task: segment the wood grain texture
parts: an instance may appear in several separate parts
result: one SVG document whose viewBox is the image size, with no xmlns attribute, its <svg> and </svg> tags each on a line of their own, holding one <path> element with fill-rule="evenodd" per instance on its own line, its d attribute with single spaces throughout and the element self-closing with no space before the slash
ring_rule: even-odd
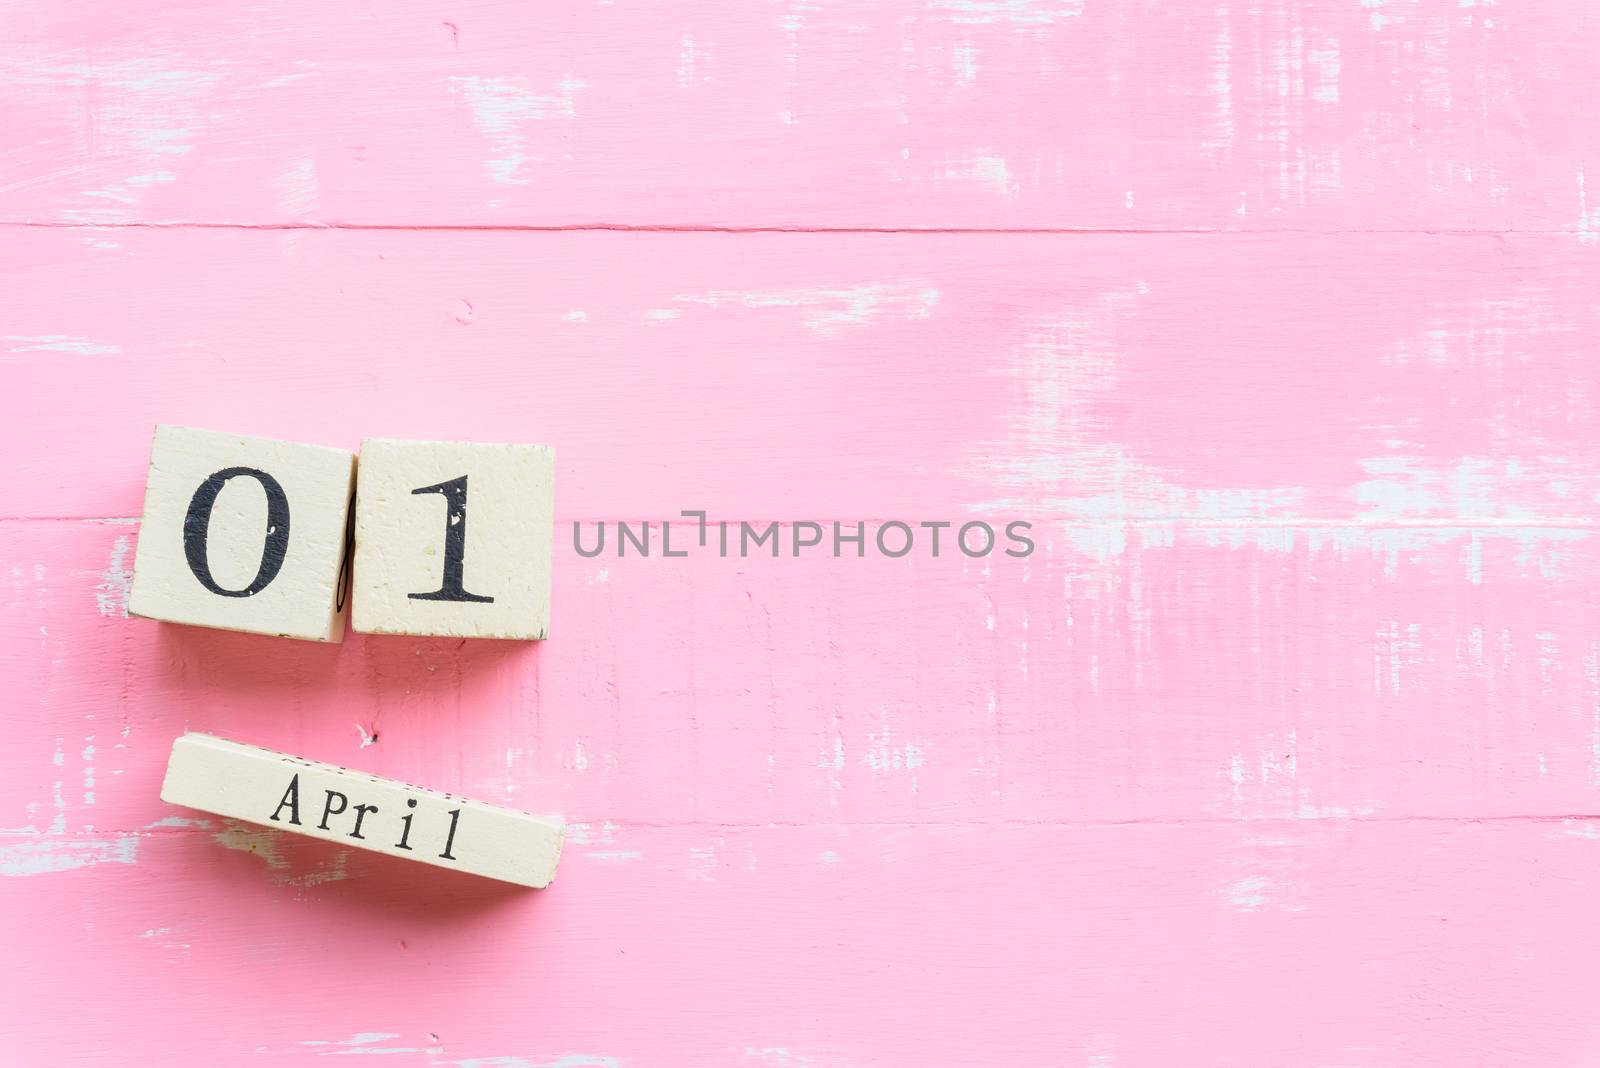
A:
<svg viewBox="0 0 1600 1068">
<path fill-rule="evenodd" d="M 17 517 L 137 516 L 151 424 L 180 416 L 226 429 L 354 449 L 368 436 L 547 442 L 558 449 L 558 520 L 668 519 L 695 507 L 727 519 L 935 519 L 1016 511 L 1115 527 L 1125 520 L 1586 523 L 1600 511 L 1600 458 L 1590 442 L 1600 391 L 1600 249 L 1575 238 L 1474 235 L 1007 235 L 485 233 L 12 228 L 0 252 L 14 291 L 1 340 L 14 389 L 0 393 L 0 414 L 14 441 L 6 514 Z M 95 478 L 60 441 L 64 436 L 98 442 Z"/>
<path fill-rule="evenodd" d="M 1215 6 L 970 0 L 909 4 L 169 4 L 156 11 L 19 1 L 0 12 L 0 429 L 7 452 L 0 516 L 0 908 L 12 965 L 0 993 L 0 1061 L 8 1065 L 323 1065 L 366 1054 L 412 1068 L 896 1068 L 903 1065 L 1591 1066 L 1600 1036 L 1593 977 L 1600 800 L 1600 250 L 1595 202 L 1598 8 L 1583 1 L 1284 0 Z M 126 618 L 149 431 L 163 420 L 354 449 L 370 436 L 548 442 L 558 455 L 551 640 L 527 645 L 358 635 L 326 647 Z M 157 798 L 168 748 L 195 729 L 567 820 L 560 879 L 535 896 L 172 808 Z M 1029 558 L 787 552 L 804 523 L 1031 522 Z M 662 523 L 693 539 L 683 510 L 781 528 L 781 556 L 660 555 Z M 617 555 L 616 522 L 651 523 L 655 553 Z M 604 523 L 614 539 L 593 559 L 572 543 Z"/>
<path fill-rule="evenodd" d="M 41 881 L 57 890 L 50 922 L 16 930 L 13 951 L 36 963 L 6 1010 L 31 1021 L 57 1019 L 63 1001 L 114 1006 L 140 981 L 139 1008 L 93 1014 L 50 1036 L 50 1057 L 73 1063 L 112 1063 L 105 1050 L 126 1047 L 130 1029 L 204 1012 L 205 1026 L 149 1041 L 205 1065 L 341 1066 L 360 1053 L 403 1066 L 704 1065 L 971 1063 L 1358 1064 L 1421 1068 L 1451 1061 L 1528 1066 L 1587 1064 L 1598 844 L 1580 823 L 1292 822 L 1214 825 L 617 828 L 588 861 L 572 844 L 549 891 L 497 893 L 447 872 L 399 885 L 377 865 L 394 861 L 286 839 L 259 842 L 224 828 L 155 829 L 139 837 L 135 861 L 35 879 L 0 879 L 0 903 L 28 902 Z M 118 967 L 89 967 L 60 949 L 62 938 L 88 925 Z M 172 872 L 228 908 L 174 910 Z M 115 900 L 120 923 L 108 930 L 105 903 Z"/>
<path fill-rule="evenodd" d="M 0 214 L 10 221 L 283 224 L 1138 229 L 1377 229 L 1600 230 L 1595 106 L 1600 78 L 1592 53 L 1600 12 L 1586 0 L 1500 4 L 1455 0 L 1267 0 L 1256 4 L 1104 3 L 1087 0 L 959 0 L 733 4 L 418 2 L 244 6 L 185 0 L 149 11 L 19 0 L 0 15 L 8 121 L 0 138 Z"/>
</svg>

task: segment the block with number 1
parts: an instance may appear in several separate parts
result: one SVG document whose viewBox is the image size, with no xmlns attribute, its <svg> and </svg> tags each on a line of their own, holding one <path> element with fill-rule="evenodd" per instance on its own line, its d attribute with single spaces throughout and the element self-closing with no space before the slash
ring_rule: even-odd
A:
<svg viewBox="0 0 1600 1068">
<path fill-rule="evenodd" d="M 545 446 L 368 439 L 362 446 L 356 508 L 352 622 L 356 630 L 368 633 L 513 639 L 544 639 L 548 628 L 554 517 L 554 450 Z"/>
</svg>

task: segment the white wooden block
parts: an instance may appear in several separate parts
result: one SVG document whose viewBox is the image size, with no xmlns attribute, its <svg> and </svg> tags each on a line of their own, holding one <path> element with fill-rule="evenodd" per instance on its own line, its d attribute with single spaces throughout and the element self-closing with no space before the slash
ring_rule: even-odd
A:
<svg viewBox="0 0 1600 1068">
<path fill-rule="evenodd" d="M 559 822 L 203 734 L 189 732 L 175 741 L 160 795 L 164 801 L 315 838 L 530 887 L 543 888 L 553 879 L 563 842 L 564 826 Z"/>
<path fill-rule="evenodd" d="M 353 624 L 356 630 L 373 633 L 542 640 L 547 634 L 554 520 L 554 451 L 544 446 L 369 439 L 363 443 L 356 505 Z"/>
<path fill-rule="evenodd" d="M 346 548 L 356 457 L 344 450 L 163 425 L 156 427 L 129 603 L 130 614 L 159 620 L 328 642 L 342 641 L 346 610 Z"/>
</svg>

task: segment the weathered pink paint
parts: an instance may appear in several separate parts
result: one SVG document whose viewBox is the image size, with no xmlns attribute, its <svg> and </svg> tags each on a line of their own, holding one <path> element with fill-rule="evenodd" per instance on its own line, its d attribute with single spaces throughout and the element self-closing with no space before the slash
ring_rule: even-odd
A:
<svg viewBox="0 0 1600 1068">
<path fill-rule="evenodd" d="M 1060 0 L 960 0 L 663 4 L 651 2 L 297 2 L 267 6 L 167 0 L 156 18 L 142 7 L 13 0 L 0 15 L 6 119 L 0 134 L 0 215 L 11 221 L 116 222 L 945 228 L 1532 230 L 1594 233 L 1600 226 L 1600 129 L 1592 110 L 1600 91 L 1600 7 L 1589 0 L 1273 0 L 1215 4 Z"/>
<path fill-rule="evenodd" d="M 1600 8 L 1588 3 L 1308 2 L 1224 7 L 992 0 L 900 5 L 165 5 L 160 12 L 26 1 L 1 14 L 0 429 L 7 456 L 0 511 L 0 903 L 9 963 L 0 982 L 0 1064 L 325 1065 L 352 1054 L 419 1068 L 860 1068 L 867 1065 L 1588 1066 L 1600 1060 L 1594 945 L 1600 936 L 1600 251 L 1594 195 Z M 159 420 L 347 446 L 376 435 L 549 442 L 559 454 L 553 637 L 537 644 L 363 638 L 330 648 L 126 618 L 149 433 Z M 574 827 L 554 886 L 532 894 L 173 809 L 156 796 L 171 738 L 192 728 L 566 818 Z M 1032 521 L 1034 556 L 855 558 L 579 557 L 573 523 L 674 520 L 684 508 L 749 522 Z M 528 233 L 589 222 L 644 227 L 1091 229 L 1152 233 Z"/>
<path fill-rule="evenodd" d="M 0 419 L 14 443 L 2 516 L 71 518 L 139 515 L 151 427 L 159 419 L 354 448 L 366 435 L 547 441 L 559 448 L 558 511 L 567 519 L 669 519 L 686 507 L 733 519 L 937 519 L 1014 508 L 1097 526 L 1109 520 L 1590 523 L 1600 512 L 1600 467 L 1591 415 L 1600 404 L 1600 248 L 1571 237 L 1479 235 L 1011 235 L 488 233 L 26 228 L 7 229 L 6 370 L 17 387 L 0 392 Z M 93 472 L 62 439 L 95 446 Z"/>
</svg>

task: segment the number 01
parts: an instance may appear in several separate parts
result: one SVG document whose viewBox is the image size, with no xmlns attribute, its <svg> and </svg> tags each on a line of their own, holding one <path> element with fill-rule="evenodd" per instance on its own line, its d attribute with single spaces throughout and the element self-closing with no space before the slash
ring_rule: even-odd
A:
<svg viewBox="0 0 1600 1068">
<path fill-rule="evenodd" d="M 183 536 L 186 561 L 195 578 L 211 593 L 230 598 L 250 597 L 262 591 L 276 578 L 285 563 L 290 539 L 290 508 L 281 483 L 262 470 L 244 467 L 222 469 L 205 480 L 193 495 L 184 521 Z M 211 571 L 207 552 L 210 520 L 215 503 L 227 481 L 237 477 L 255 478 L 265 491 L 267 506 L 267 524 L 260 563 L 255 577 L 242 589 L 229 589 L 218 584 Z M 464 559 L 466 536 L 468 478 L 464 475 L 438 484 L 412 490 L 413 494 L 439 493 L 446 501 L 443 574 L 439 590 L 407 595 L 412 599 L 427 601 L 493 603 L 495 598 L 468 592 L 464 586 Z"/>
</svg>

